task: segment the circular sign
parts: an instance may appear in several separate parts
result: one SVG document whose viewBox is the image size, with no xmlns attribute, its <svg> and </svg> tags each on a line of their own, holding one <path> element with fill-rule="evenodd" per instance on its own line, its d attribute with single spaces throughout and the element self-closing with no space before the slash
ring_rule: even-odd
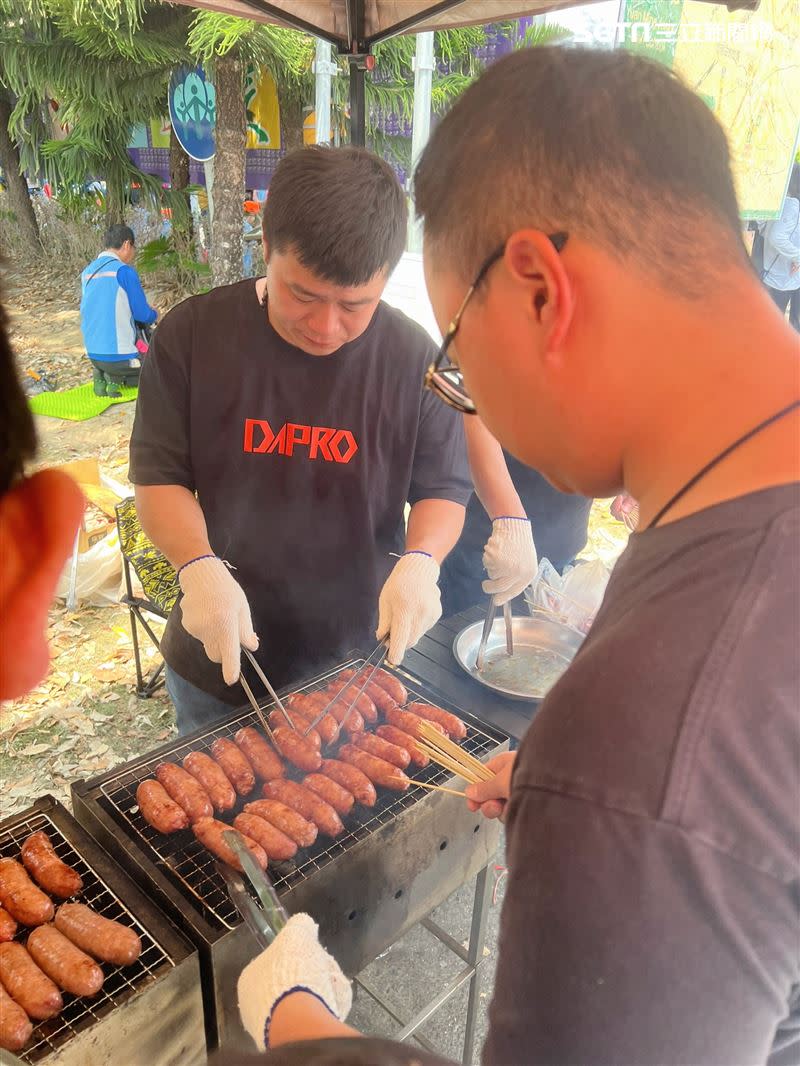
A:
<svg viewBox="0 0 800 1066">
<path fill-rule="evenodd" d="M 214 131 L 216 112 L 216 94 L 213 84 L 207 80 L 202 69 L 184 66 L 175 70 L 171 76 L 168 94 L 169 112 L 173 130 L 186 153 L 194 160 L 205 162 L 213 158 L 215 151 Z"/>
</svg>

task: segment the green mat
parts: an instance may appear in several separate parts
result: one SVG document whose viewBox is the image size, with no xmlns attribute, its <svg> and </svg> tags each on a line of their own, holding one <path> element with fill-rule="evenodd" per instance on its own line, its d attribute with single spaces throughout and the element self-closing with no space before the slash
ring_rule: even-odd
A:
<svg viewBox="0 0 800 1066">
<path fill-rule="evenodd" d="M 91 382 L 62 392 L 44 392 L 29 398 L 30 407 L 34 414 L 74 421 L 88 420 L 102 413 L 110 406 L 135 400 L 138 394 L 138 387 L 121 386 L 122 396 L 117 398 L 95 396 Z"/>
</svg>

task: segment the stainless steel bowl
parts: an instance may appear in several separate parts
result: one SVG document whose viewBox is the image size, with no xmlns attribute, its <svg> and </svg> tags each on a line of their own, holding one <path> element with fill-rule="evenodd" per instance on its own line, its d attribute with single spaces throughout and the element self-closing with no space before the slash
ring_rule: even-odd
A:
<svg viewBox="0 0 800 1066">
<path fill-rule="evenodd" d="M 453 646 L 454 655 L 460 666 L 471 676 L 484 685 L 509 697 L 531 701 L 542 699 L 568 667 L 584 638 L 582 634 L 560 623 L 542 617 L 513 617 L 512 628 L 515 654 L 509 658 L 506 649 L 505 623 L 502 617 L 495 619 L 487 643 L 482 672 L 477 671 L 475 664 L 483 626 L 482 622 L 473 623 L 461 631 L 455 639 Z"/>
</svg>

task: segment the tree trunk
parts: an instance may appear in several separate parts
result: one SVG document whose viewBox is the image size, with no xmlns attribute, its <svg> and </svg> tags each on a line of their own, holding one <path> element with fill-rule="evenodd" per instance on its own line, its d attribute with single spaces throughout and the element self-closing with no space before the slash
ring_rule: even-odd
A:
<svg viewBox="0 0 800 1066">
<path fill-rule="evenodd" d="M 242 248 L 243 226 L 243 202 L 245 186 L 246 140 L 246 118 L 243 94 L 243 70 L 241 61 L 230 53 L 217 59 L 215 71 L 216 115 L 213 199 L 213 219 L 210 256 L 213 284 L 217 286 L 241 280 L 243 273 Z"/>
<path fill-rule="evenodd" d="M 303 121 L 304 117 L 302 101 L 293 99 L 285 102 L 280 101 L 281 131 L 282 146 L 287 152 L 304 147 Z"/>
<path fill-rule="evenodd" d="M 0 87 L 0 166 L 6 177 L 8 202 L 19 226 L 20 236 L 27 247 L 34 248 L 41 243 L 38 224 L 29 195 L 26 177 L 21 173 L 19 152 L 9 133 L 8 125 L 12 109 L 11 101 L 7 93 Z"/>
<path fill-rule="evenodd" d="M 169 176 L 172 193 L 181 195 L 172 198 L 179 201 L 174 204 L 172 214 L 172 230 L 176 247 L 180 254 L 189 254 L 192 238 L 192 218 L 187 190 L 190 183 L 190 161 L 173 129 L 170 134 L 169 163 Z"/>
</svg>

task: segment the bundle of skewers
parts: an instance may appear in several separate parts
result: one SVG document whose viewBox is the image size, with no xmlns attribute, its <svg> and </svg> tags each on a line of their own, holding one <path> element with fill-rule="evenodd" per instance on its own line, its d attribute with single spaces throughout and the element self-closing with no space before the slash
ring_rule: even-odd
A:
<svg viewBox="0 0 800 1066">
<path fill-rule="evenodd" d="M 477 783 L 491 779 L 495 775 L 480 760 L 462 748 L 445 734 L 438 731 L 430 722 L 424 721 L 420 724 L 417 744 L 430 760 L 469 783 Z M 464 797 L 465 793 L 444 786 L 415 782 L 418 786 L 447 792 Z"/>
</svg>

